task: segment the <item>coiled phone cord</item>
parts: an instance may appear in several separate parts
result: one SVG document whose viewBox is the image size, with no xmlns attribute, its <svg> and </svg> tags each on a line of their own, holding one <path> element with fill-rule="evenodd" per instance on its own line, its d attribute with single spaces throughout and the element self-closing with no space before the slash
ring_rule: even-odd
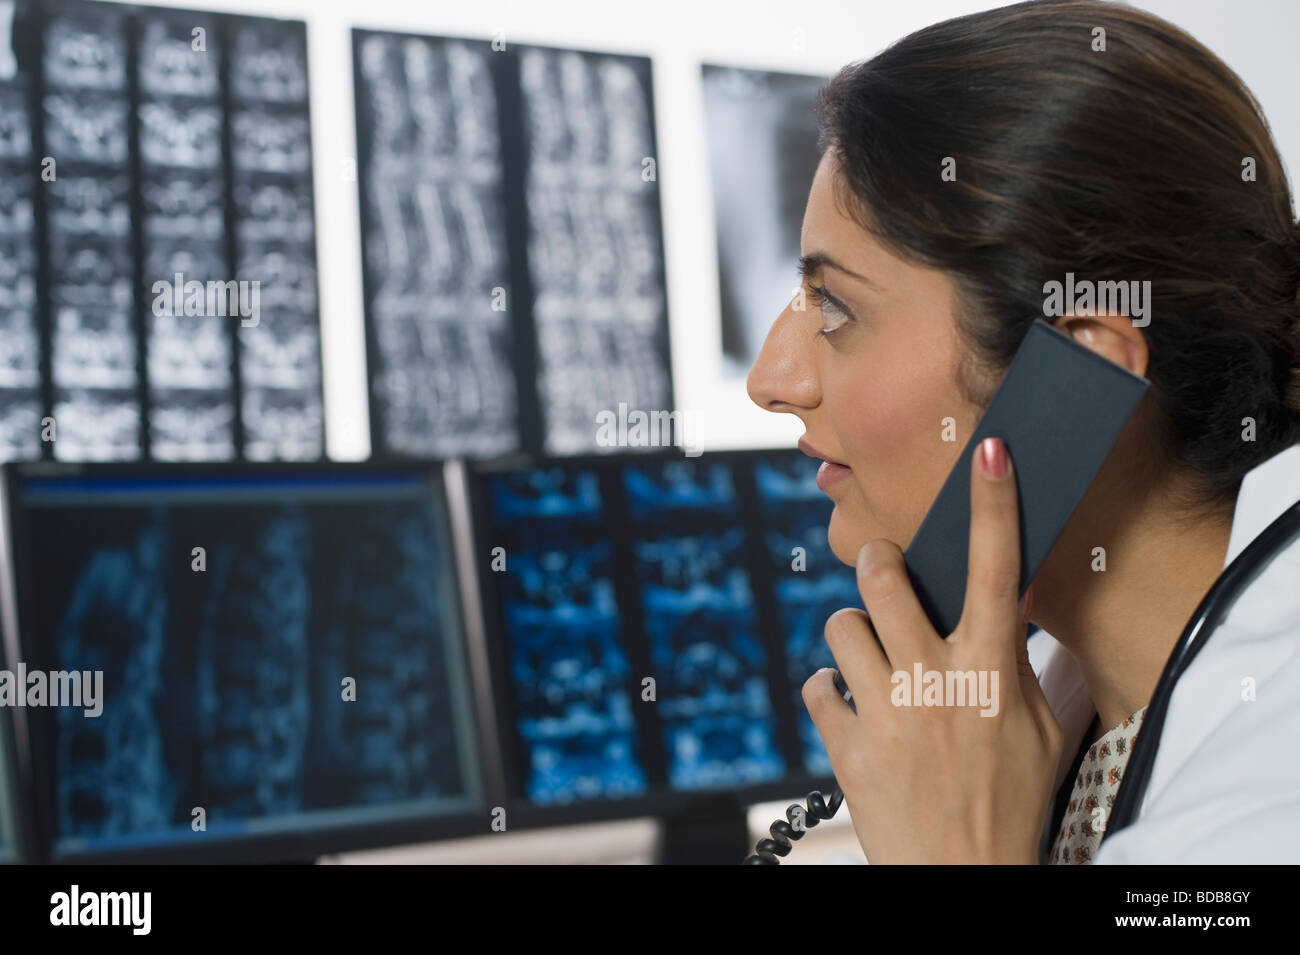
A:
<svg viewBox="0 0 1300 955">
<path fill-rule="evenodd" d="M 834 788 L 828 802 L 820 791 L 812 791 L 807 796 L 803 810 L 798 802 L 793 803 L 786 809 L 786 818 L 776 820 L 769 829 L 772 838 L 760 840 L 756 846 L 755 853 L 745 858 L 742 864 L 755 865 L 779 865 L 779 858 L 790 853 L 793 840 L 801 839 L 805 832 L 814 828 L 821 820 L 833 818 L 844 799 L 838 783 Z M 802 826 L 795 827 L 796 813 L 802 815 Z"/>
<path fill-rule="evenodd" d="M 794 841 L 801 839 L 805 832 L 815 828 L 821 821 L 833 818 L 844 800 L 842 791 L 837 782 L 828 800 L 820 791 L 814 790 L 806 796 L 804 808 L 797 802 L 791 804 L 786 811 L 786 818 L 776 820 L 769 828 L 771 838 L 758 841 L 754 853 L 744 859 L 742 864 L 753 865 L 779 865 L 779 858 L 789 854 Z M 852 696 L 840 673 L 836 670 L 832 682 L 856 714 L 856 706 L 852 700 Z M 797 813 L 802 817 L 800 826 L 795 825 Z"/>
</svg>

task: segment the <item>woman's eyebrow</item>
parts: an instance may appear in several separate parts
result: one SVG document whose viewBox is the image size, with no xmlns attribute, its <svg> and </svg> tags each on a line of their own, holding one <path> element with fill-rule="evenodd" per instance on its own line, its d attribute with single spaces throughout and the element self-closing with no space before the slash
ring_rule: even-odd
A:
<svg viewBox="0 0 1300 955">
<path fill-rule="evenodd" d="M 849 269 L 835 260 L 825 252 L 816 251 L 808 254 L 801 254 L 799 258 L 799 268 L 800 274 L 806 277 L 823 268 L 832 268 L 844 273 L 858 280 L 879 291 L 884 291 L 880 287 L 864 276 Z"/>
</svg>

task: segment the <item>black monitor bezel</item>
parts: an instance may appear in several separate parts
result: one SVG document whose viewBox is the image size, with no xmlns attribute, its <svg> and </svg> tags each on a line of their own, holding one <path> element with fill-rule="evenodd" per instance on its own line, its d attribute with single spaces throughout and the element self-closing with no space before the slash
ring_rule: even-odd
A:
<svg viewBox="0 0 1300 955">
<path fill-rule="evenodd" d="M 690 812 L 694 806 L 715 805 L 719 799 L 731 799 L 739 806 L 784 799 L 816 789 L 827 793 L 834 784 L 834 776 L 815 776 L 805 771 L 801 752 L 792 764 L 801 768 L 771 782 L 725 789 L 677 790 L 664 785 L 653 787 L 643 795 L 619 799 L 604 798 L 553 805 L 536 805 L 524 794 L 521 745 L 516 728 L 506 633 L 489 563 L 492 544 L 486 537 L 492 526 L 484 479 L 491 475 L 536 468 L 591 468 L 604 475 L 628 465 L 683 460 L 722 461 L 752 469 L 757 462 L 778 457 L 794 460 L 802 456 L 797 450 L 783 449 L 710 451 L 688 458 L 679 450 L 656 450 L 564 456 L 514 454 L 468 463 L 466 478 L 473 528 L 474 568 L 491 681 L 492 709 L 500 742 L 510 828 L 516 830 L 652 816 L 667 817 Z M 761 540 L 762 516 L 747 512 L 743 521 L 749 541 Z M 636 717 L 639 732 L 644 719 Z M 789 766 L 791 753 L 783 753 Z"/>
<path fill-rule="evenodd" d="M 208 864 L 283 862 L 310 862 L 324 855 L 462 838 L 489 832 L 488 767 L 483 766 L 484 738 L 475 703 L 466 616 L 457 575 L 449 585 L 466 668 L 472 750 L 469 756 L 478 763 L 478 808 L 467 812 L 388 822 L 371 822 L 295 832 L 258 833 L 213 839 L 210 844 L 173 843 L 55 853 L 52 809 L 33 797 L 26 802 L 32 861 L 65 863 Z M 436 458 L 353 462 L 111 462 L 91 463 L 33 462 L 4 464 L 4 477 L 19 649 L 23 659 L 32 659 L 28 625 L 33 618 L 30 559 L 26 545 L 29 531 L 21 497 L 23 482 L 30 477 L 182 477 L 197 472 L 233 476 L 335 476 L 403 473 L 427 478 L 446 531 L 446 550 L 449 564 L 458 570 L 442 462 Z M 33 796 L 52 768 L 32 755 L 31 778 L 22 781 Z M 43 737 L 29 719 L 29 744 Z"/>
<path fill-rule="evenodd" d="M 20 770 L 17 748 L 18 734 L 13 717 L 8 707 L 0 707 L 0 782 L 6 783 L 8 790 L 6 796 L 9 804 L 10 818 L 9 842 L 5 847 L 5 855 L 0 857 L 0 865 L 22 864 L 32 861 L 32 847 L 36 844 L 32 823 L 32 815 L 28 810 L 29 801 L 25 783 L 26 777 Z M 0 667 L 9 669 L 9 662 L 4 647 L 0 646 Z"/>
</svg>

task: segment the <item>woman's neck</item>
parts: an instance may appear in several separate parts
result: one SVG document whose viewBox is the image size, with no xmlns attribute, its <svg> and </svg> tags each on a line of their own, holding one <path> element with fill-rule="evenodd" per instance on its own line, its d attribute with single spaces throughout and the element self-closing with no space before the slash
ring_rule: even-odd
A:
<svg viewBox="0 0 1300 955">
<path fill-rule="evenodd" d="M 1224 568 L 1233 515 L 1232 508 L 1192 519 L 1172 506 L 1170 495 L 1155 491 L 1121 494 L 1101 488 L 1089 492 L 1034 580 L 1032 620 L 1070 650 L 1080 664 L 1101 721 L 1102 733 L 1110 730 L 1148 703 L 1174 645 L 1199 603 Z"/>
</svg>

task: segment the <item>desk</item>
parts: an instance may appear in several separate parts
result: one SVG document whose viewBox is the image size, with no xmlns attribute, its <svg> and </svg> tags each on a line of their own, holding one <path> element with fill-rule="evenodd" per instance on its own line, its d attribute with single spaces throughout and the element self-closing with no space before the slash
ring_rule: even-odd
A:
<svg viewBox="0 0 1300 955">
<path fill-rule="evenodd" d="M 652 864 L 660 826 L 653 817 L 572 826 L 488 834 L 464 839 L 339 854 L 320 858 L 319 864 L 437 865 L 492 864 Z M 847 807 L 843 805 L 834 819 L 821 823 L 797 842 L 791 854 L 780 864 L 866 864 Z M 737 864 L 750 852 L 776 818 L 783 818 L 785 809 L 796 797 L 781 801 L 757 804 L 748 810 L 749 845 L 737 853 Z"/>
</svg>

